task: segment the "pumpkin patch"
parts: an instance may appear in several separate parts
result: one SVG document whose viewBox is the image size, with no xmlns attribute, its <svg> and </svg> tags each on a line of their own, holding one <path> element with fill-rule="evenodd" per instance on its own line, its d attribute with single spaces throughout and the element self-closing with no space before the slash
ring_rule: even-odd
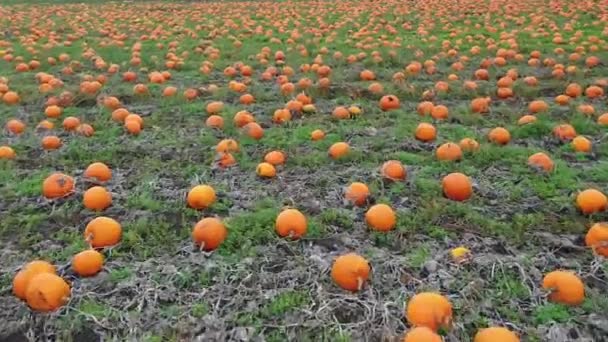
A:
<svg viewBox="0 0 608 342">
<path fill-rule="evenodd" d="M 446 0 L 362 2 L 350 1 L 133 1 L 5 0 L 0 5 L 0 266 L 1 340 L 121 340 L 358 341 L 455 342 L 540 341 L 559 338 L 601 341 L 608 288 L 606 261 L 608 254 L 608 76 L 608 4 L 602 1 Z"/>
</svg>

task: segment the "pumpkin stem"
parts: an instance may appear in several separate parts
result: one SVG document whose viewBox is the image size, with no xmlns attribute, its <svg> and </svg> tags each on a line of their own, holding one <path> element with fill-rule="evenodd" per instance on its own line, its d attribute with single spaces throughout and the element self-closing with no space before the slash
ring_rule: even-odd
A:
<svg viewBox="0 0 608 342">
<path fill-rule="evenodd" d="M 357 277 L 357 290 L 361 290 L 363 287 L 364 282 L 362 278 L 363 277 Z"/>
<path fill-rule="evenodd" d="M 199 251 L 202 251 L 200 252 L 204 251 L 205 243 L 203 240 L 200 244 L 199 249 Z"/>
</svg>

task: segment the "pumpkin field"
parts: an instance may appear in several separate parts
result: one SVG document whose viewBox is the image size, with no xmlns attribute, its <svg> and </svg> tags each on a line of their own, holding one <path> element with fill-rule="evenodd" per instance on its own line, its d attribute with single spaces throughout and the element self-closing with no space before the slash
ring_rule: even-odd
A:
<svg viewBox="0 0 608 342">
<path fill-rule="evenodd" d="M 5 0 L 0 8 L 0 341 L 222 341 L 585 342 L 608 341 L 608 1 L 537 0 L 239 1 L 76 2 L 67 0 L 29 1 Z"/>
</svg>

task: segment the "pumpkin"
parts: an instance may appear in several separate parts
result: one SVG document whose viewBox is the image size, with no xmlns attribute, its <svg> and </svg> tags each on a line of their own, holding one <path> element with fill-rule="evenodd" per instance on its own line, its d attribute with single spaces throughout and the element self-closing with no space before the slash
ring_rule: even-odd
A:
<svg viewBox="0 0 608 342">
<path fill-rule="evenodd" d="M 400 102 L 398 98 L 396 96 L 392 95 L 385 95 L 380 99 L 379 103 L 380 109 L 384 111 L 388 111 L 398 109 L 400 108 Z"/>
<path fill-rule="evenodd" d="M 37 125 L 36 130 L 39 131 L 46 131 L 50 130 L 54 128 L 54 123 L 48 120 L 43 120 Z"/>
<path fill-rule="evenodd" d="M 368 280 L 371 269 L 367 260 L 363 257 L 355 253 L 349 253 L 337 257 L 332 266 L 331 271 L 331 277 L 336 284 L 343 289 L 354 292 L 361 290 L 366 281 Z"/>
<path fill-rule="evenodd" d="M 256 140 L 257 140 L 261 139 L 264 135 L 264 130 L 259 124 L 255 122 L 251 122 L 243 127 L 244 132 L 250 137 Z"/>
<path fill-rule="evenodd" d="M 436 105 L 438 106 L 434 106 L 431 112 L 431 115 L 434 119 L 439 120 L 443 120 L 448 118 L 449 112 L 448 108 L 446 106 L 442 105 Z"/>
<path fill-rule="evenodd" d="M 60 148 L 62 145 L 61 139 L 59 137 L 55 136 L 46 136 L 41 140 L 41 144 L 44 150 L 54 150 Z"/>
<path fill-rule="evenodd" d="M 524 125 L 536 122 L 537 120 L 537 118 L 535 116 L 531 115 L 525 115 L 521 117 L 520 118 L 518 121 L 518 125 Z"/>
<path fill-rule="evenodd" d="M 240 96 L 239 101 L 241 104 L 245 105 L 249 105 L 255 103 L 255 99 L 253 95 L 249 94 L 244 94 Z"/>
<path fill-rule="evenodd" d="M 128 120 L 130 121 L 125 120 L 124 126 L 127 132 L 133 135 L 139 135 L 142 129 L 142 126 L 138 121 L 134 120 Z"/>
<path fill-rule="evenodd" d="M 593 249 L 594 253 L 608 258 L 608 224 L 604 222 L 600 222 L 593 225 L 588 231 L 585 237 L 585 242 L 587 246 Z"/>
<path fill-rule="evenodd" d="M 424 102 L 420 102 L 417 107 L 417 113 L 422 116 L 430 115 L 432 113 L 434 106 L 434 105 L 432 102 L 428 101 L 422 101 Z"/>
<path fill-rule="evenodd" d="M 205 122 L 206 126 L 211 128 L 222 129 L 224 125 L 224 120 L 221 116 L 217 115 L 212 115 L 207 118 Z"/>
<path fill-rule="evenodd" d="M 168 86 L 163 89 L 162 94 L 163 97 L 171 97 L 176 95 L 177 93 L 177 88 L 173 86 Z"/>
<path fill-rule="evenodd" d="M 353 182 L 345 189 L 345 193 L 344 195 L 346 200 L 357 206 L 363 206 L 367 201 L 367 199 L 370 193 L 368 186 L 364 183 L 358 182 Z"/>
<path fill-rule="evenodd" d="M 226 239 L 228 232 L 221 220 L 216 218 L 205 218 L 197 222 L 192 231 L 192 238 L 194 242 L 201 250 L 210 251 L 217 249 Z"/>
<path fill-rule="evenodd" d="M 117 221 L 111 218 L 100 216 L 90 221 L 85 228 L 84 235 L 86 241 L 94 248 L 102 248 L 115 245 L 120 241 L 122 233 L 122 227 Z"/>
<path fill-rule="evenodd" d="M 452 258 L 453 261 L 457 263 L 461 263 L 467 260 L 471 255 L 471 251 L 467 248 L 463 246 L 459 246 L 450 250 L 450 254 Z"/>
<path fill-rule="evenodd" d="M 250 123 L 255 122 L 255 119 L 252 114 L 246 111 L 240 111 L 235 114 L 233 121 L 236 127 L 243 127 Z"/>
<path fill-rule="evenodd" d="M 50 105 L 52 106 L 48 106 L 45 110 L 45 115 L 50 118 L 58 118 L 62 113 L 62 108 L 56 105 Z"/>
<path fill-rule="evenodd" d="M 488 98 L 476 98 L 472 100 L 470 104 L 470 108 L 473 113 L 487 113 L 489 110 L 490 99 Z"/>
<path fill-rule="evenodd" d="M 463 201 L 469 199 L 471 196 L 473 191 L 471 181 L 467 176 L 461 173 L 451 173 L 443 178 L 442 183 L 442 187 L 444 195 L 449 199 L 457 201 Z"/>
<path fill-rule="evenodd" d="M 13 134 L 18 135 L 22 133 L 25 129 L 25 124 L 21 121 L 16 119 L 12 119 L 7 122 L 6 127 L 7 131 L 8 131 Z"/>
<path fill-rule="evenodd" d="M 598 117 L 597 122 L 598 124 L 604 126 L 608 126 L 608 113 L 604 113 Z"/>
<path fill-rule="evenodd" d="M 549 172 L 553 171 L 554 167 L 554 163 L 550 157 L 544 153 L 539 152 L 532 155 L 528 158 L 528 165 L 534 168 L 548 173 Z"/>
<path fill-rule="evenodd" d="M 570 100 L 570 97 L 562 94 L 555 97 L 555 102 L 560 105 L 564 106 L 569 104 Z"/>
<path fill-rule="evenodd" d="M 488 139 L 492 142 L 501 145 L 505 145 L 509 143 L 511 136 L 508 130 L 502 127 L 497 127 L 493 129 L 488 133 Z"/>
<path fill-rule="evenodd" d="M 88 124 L 84 123 L 86 124 L 80 124 L 76 129 L 77 133 L 83 136 L 88 137 L 92 136 L 94 134 L 94 130 L 92 126 Z"/>
<path fill-rule="evenodd" d="M 473 152 L 478 151 L 480 146 L 478 142 L 475 139 L 471 138 L 463 138 L 459 143 L 459 147 L 460 147 L 462 151 L 469 152 Z"/>
<path fill-rule="evenodd" d="M 275 229 L 278 235 L 282 237 L 288 237 L 294 239 L 298 239 L 305 235 L 307 228 L 307 219 L 301 212 L 296 209 L 286 209 L 281 212 L 277 217 L 275 223 Z"/>
<path fill-rule="evenodd" d="M 84 192 L 83 199 L 83 203 L 86 208 L 90 210 L 97 211 L 101 211 L 105 209 L 111 205 L 112 201 L 112 197 L 110 193 L 103 187 L 99 186 L 94 186 Z"/>
<path fill-rule="evenodd" d="M 603 193 L 598 190 L 594 189 L 588 189 L 579 193 L 576 198 L 576 204 L 580 211 L 584 214 L 593 214 L 599 212 L 605 211 L 608 206 L 608 201 L 607 197 Z"/>
<path fill-rule="evenodd" d="M 266 154 L 264 158 L 264 161 L 268 163 L 276 166 L 277 165 L 281 165 L 285 163 L 286 158 L 284 153 L 280 151 L 271 151 Z"/>
<path fill-rule="evenodd" d="M 44 180 L 42 186 L 42 195 L 48 199 L 53 199 L 58 198 L 65 197 L 73 193 L 74 189 L 74 180 L 73 178 L 62 173 L 53 173 Z"/>
<path fill-rule="evenodd" d="M 214 203 L 216 199 L 216 195 L 215 191 L 211 186 L 207 185 L 197 185 L 190 190 L 187 196 L 187 202 L 190 207 L 196 209 L 204 209 L 208 207 Z"/>
<path fill-rule="evenodd" d="M 600 97 L 604 95 L 604 91 L 601 87 L 594 85 L 592 85 L 585 89 L 585 94 L 588 98 L 592 99 Z"/>
<path fill-rule="evenodd" d="M 281 124 L 290 121 L 292 116 L 290 110 L 286 109 L 278 109 L 274 112 L 273 117 L 273 122 L 276 123 Z"/>
<path fill-rule="evenodd" d="M 209 115 L 215 114 L 219 114 L 223 109 L 224 105 L 223 102 L 217 101 L 213 101 L 209 103 L 208 103 L 206 107 L 206 110 Z"/>
<path fill-rule="evenodd" d="M 549 300 L 554 302 L 573 306 L 581 304 L 585 298 L 585 292 L 584 285 L 580 278 L 575 274 L 573 272 L 557 270 L 549 273 L 543 278 L 542 287 L 546 290 L 550 291 Z"/>
<path fill-rule="evenodd" d="M 80 276 L 85 277 L 89 277 L 94 275 L 100 272 L 102 268 L 104 263 L 104 259 L 103 255 L 99 252 L 93 249 L 88 249 L 90 250 L 83 251 L 75 255 L 72 260 L 71 265 L 74 272 Z"/>
<path fill-rule="evenodd" d="M 572 140 L 571 144 L 573 148 L 576 152 L 581 152 L 586 153 L 591 152 L 592 146 L 592 144 L 590 140 L 589 140 L 583 136 L 577 136 Z"/>
<path fill-rule="evenodd" d="M 449 142 L 444 144 L 443 144 L 437 148 L 436 153 L 435 153 L 438 160 L 443 161 L 454 161 L 462 159 L 462 151 L 458 144 L 453 143 Z"/>
<path fill-rule="evenodd" d="M 14 159 L 16 155 L 15 151 L 10 147 L 8 146 L 0 146 L 0 160 L 5 159 Z"/>
<path fill-rule="evenodd" d="M 406 318 L 411 325 L 417 327 L 426 327 L 434 331 L 436 331 L 441 328 L 445 329 L 451 327 L 452 317 L 452 306 L 448 299 L 439 293 L 428 292 L 424 292 L 414 295 L 408 302 L 406 308 Z"/>
<path fill-rule="evenodd" d="M 235 140 L 231 139 L 222 139 L 216 146 L 216 152 L 220 153 L 237 152 L 239 151 L 239 145 Z"/>
<path fill-rule="evenodd" d="M 535 114 L 538 113 L 542 112 L 547 111 L 549 107 L 547 103 L 545 101 L 541 100 L 535 100 L 531 102 L 530 103 L 528 107 L 528 108 L 530 112 Z"/>
<path fill-rule="evenodd" d="M 16 92 L 12 91 L 9 91 L 5 93 L 4 94 L 2 97 L 3 102 L 8 105 L 15 105 L 19 103 L 20 102 L 20 98 L 18 94 Z"/>
<path fill-rule="evenodd" d="M 565 94 L 570 97 L 575 98 L 582 95 L 583 90 L 581 86 L 580 85 L 575 83 L 571 83 L 566 87 Z"/>
<path fill-rule="evenodd" d="M 420 326 L 422 327 L 415 327 L 409 331 L 405 336 L 402 342 L 442 342 L 441 336 L 437 334 L 432 330 L 426 327 Z M 493 342 L 498 342 L 497 340 Z"/>
<path fill-rule="evenodd" d="M 322 130 L 318 129 L 311 132 L 311 140 L 316 141 L 322 140 L 325 136 L 325 134 Z"/>
<path fill-rule="evenodd" d="M 121 108 L 114 110 L 111 115 L 112 119 L 113 120 L 119 122 L 124 122 L 127 116 L 130 114 L 129 111 L 123 108 Z"/>
<path fill-rule="evenodd" d="M 342 106 L 339 106 L 335 108 L 332 113 L 333 117 L 337 119 L 346 119 L 350 118 L 350 112 L 346 107 Z"/>
<path fill-rule="evenodd" d="M 236 160 L 232 154 L 228 153 L 218 153 L 216 160 L 217 165 L 221 168 L 227 168 L 236 164 Z"/>
<path fill-rule="evenodd" d="M 119 99 L 115 97 L 111 96 L 109 96 L 103 99 L 103 106 L 110 110 L 115 110 L 119 108 L 120 108 L 121 104 Z"/>
<path fill-rule="evenodd" d="M 475 336 L 473 342 L 520 342 L 520 340 L 516 334 L 509 330 L 505 328 L 501 327 L 489 327 L 478 331 Z"/>
<path fill-rule="evenodd" d="M 80 124 L 80 120 L 78 118 L 70 116 L 70 117 L 65 118 L 63 121 L 63 128 L 67 131 L 75 131 Z"/>
<path fill-rule="evenodd" d="M 359 106 L 353 105 L 352 105 L 348 108 L 349 114 L 350 112 L 351 117 L 361 115 L 362 111 L 362 110 Z"/>
<path fill-rule="evenodd" d="M 577 134 L 574 128 L 574 127 L 569 124 L 561 124 L 555 127 L 554 126 L 553 132 L 554 136 L 563 141 L 570 140 L 571 140 L 577 136 Z"/>
<path fill-rule="evenodd" d="M 64 279 L 52 273 L 40 273 L 31 279 L 26 291 L 26 300 L 29 307 L 33 310 L 43 312 L 47 312 L 54 311 L 66 304 L 69 299 L 70 293 L 70 287 Z"/>
<path fill-rule="evenodd" d="M 34 260 L 25 265 L 15 276 L 13 279 L 12 288 L 13 294 L 20 299 L 25 300 L 26 298 L 26 292 L 32 278 L 39 274 L 44 273 L 48 273 L 55 274 L 56 270 L 55 266 L 46 261 L 40 260 Z"/>
<path fill-rule="evenodd" d="M 391 207 L 385 204 L 377 204 L 368 209 L 365 215 L 366 222 L 372 229 L 377 231 L 386 232 L 391 230 L 395 227 L 397 218 L 395 213 Z"/>
<path fill-rule="evenodd" d="M 256 173 L 261 177 L 268 178 L 272 178 L 276 176 L 276 170 L 273 164 L 267 162 L 263 162 L 259 164 L 258 164 L 256 168 Z"/>
<path fill-rule="evenodd" d="M 360 76 L 361 80 L 366 81 L 368 81 L 375 80 L 376 76 L 375 75 L 372 71 L 368 70 L 364 70 L 360 72 Z"/>
<path fill-rule="evenodd" d="M 405 180 L 407 175 L 406 169 L 400 161 L 394 160 L 390 160 L 385 162 L 382 166 L 380 170 L 382 177 L 388 180 L 395 181 L 401 180 Z"/>
<path fill-rule="evenodd" d="M 437 135 L 436 129 L 432 124 L 426 123 L 420 123 L 417 127 L 415 131 L 415 135 L 416 139 L 424 142 L 428 142 L 434 140 L 436 137 L 436 133 Z"/>
<path fill-rule="evenodd" d="M 337 142 L 330 146 L 330 147 L 328 151 L 329 156 L 333 159 L 339 159 L 347 155 L 348 154 L 350 150 L 350 146 L 345 142 Z"/>
</svg>

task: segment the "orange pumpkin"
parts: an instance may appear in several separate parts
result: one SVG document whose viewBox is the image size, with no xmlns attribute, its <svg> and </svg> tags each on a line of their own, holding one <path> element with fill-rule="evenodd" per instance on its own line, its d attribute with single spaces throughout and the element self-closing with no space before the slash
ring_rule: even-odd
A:
<svg viewBox="0 0 608 342">
<path fill-rule="evenodd" d="M 259 124 L 255 122 L 250 122 L 252 123 L 249 123 L 243 127 L 244 132 L 250 137 L 256 140 L 257 140 L 261 139 L 264 135 L 264 130 Z"/>
<path fill-rule="evenodd" d="M 358 182 L 353 182 L 345 189 L 345 193 L 344 195 L 346 200 L 357 206 L 363 206 L 367 201 L 367 199 L 370 193 L 368 186 L 364 183 Z"/>
<path fill-rule="evenodd" d="M 452 317 L 452 306 L 448 299 L 440 294 L 429 292 L 423 292 L 412 297 L 407 304 L 406 311 L 406 317 L 409 323 L 416 327 L 426 327 L 434 331 L 436 331 L 441 328 L 447 328 L 451 327 Z"/>
<path fill-rule="evenodd" d="M 105 209 L 111 205 L 112 201 L 112 197 L 110 193 L 104 188 L 100 186 L 94 186 L 89 189 L 84 193 L 83 198 L 83 203 L 86 208 L 90 210 L 97 211 L 101 211 Z"/>
<path fill-rule="evenodd" d="M 217 115 L 212 115 L 207 118 L 205 122 L 206 126 L 211 128 L 222 129 L 224 125 L 224 120 L 221 116 Z"/>
<path fill-rule="evenodd" d="M 473 342 L 520 342 L 520 340 L 515 333 L 505 328 L 501 327 L 492 327 L 479 330 L 475 336 Z"/>
<path fill-rule="evenodd" d="M 285 163 L 286 158 L 284 153 L 280 151 L 271 151 L 266 154 L 264 158 L 265 162 L 276 166 L 277 165 L 281 165 Z"/>
<path fill-rule="evenodd" d="M 6 129 L 11 133 L 17 135 L 22 134 L 25 129 L 25 124 L 21 121 L 16 119 L 12 119 L 8 121 L 6 125 Z"/>
<path fill-rule="evenodd" d="M 115 245 L 120 241 L 122 233 L 122 227 L 117 221 L 111 218 L 100 216 L 90 221 L 85 228 L 84 235 L 86 241 L 94 248 L 102 248 Z"/>
<path fill-rule="evenodd" d="M 263 162 L 259 164 L 258 164 L 256 168 L 256 173 L 261 177 L 268 178 L 272 178 L 276 176 L 276 170 L 272 163 Z"/>
<path fill-rule="evenodd" d="M 371 269 L 367 260 L 363 257 L 354 253 L 350 253 L 339 256 L 333 263 L 331 270 L 331 276 L 334 282 L 343 289 L 354 292 L 361 290 L 366 281 L 368 280 Z"/>
<path fill-rule="evenodd" d="M 0 160 L 5 159 L 14 159 L 16 155 L 15 151 L 10 147 L 8 146 L 0 146 Z"/>
<path fill-rule="evenodd" d="M 62 142 L 60 138 L 56 136 L 46 136 L 41 140 L 41 144 L 44 150 L 54 150 L 59 148 L 62 146 Z"/>
<path fill-rule="evenodd" d="M 307 219 L 301 212 L 296 209 L 286 209 L 281 212 L 276 218 L 275 227 L 277 234 L 282 237 L 288 237 L 294 239 L 298 239 L 305 235 L 307 228 Z"/>
<path fill-rule="evenodd" d="M 437 148 L 436 152 L 436 156 L 438 160 L 443 161 L 454 161 L 462 159 L 462 151 L 458 144 L 453 143 L 449 142 L 444 144 L 443 144 Z"/>
<path fill-rule="evenodd" d="M 70 295 L 70 287 L 64 279 L 52 273 L 40 273 L 32 278 L 26 292 L 26 300 L 29 307 L 33 310 L 43 312 L 48 312 L 57 310 L 62 306 L 67 303 Z"/>
<path fill-rule="evenodd" d="M 197 185 L 190 190 L 187 196 L 187 202 L 190 207 L 196 209 L 204 209 L 208 207 L 214 203 L 216 199 L 216 195 L 215 191 L 211 186 L 207 185 Z"/>
<path fill-rule="evenodd" d="M 478 142 L 474 139 L 470 138 L 463 138 L 459 143 L 459 145 L 462 151 L 469 152 L 473 152 L 478 151 L 480 146 Z"/>
<path fill-rule="evenodd" d="M 585 242 L 587 246 L 591 248 L 597 254 L 608 258 L 608 223 L 601 222 L 593 225 L 588 231 L 585 237 Z"/>
<path fill-rule="evenodd" d="M 56 270 L 55 266 L 46 261 L 40 260 L 34 260 L 25 265 L 15 276 L 13 279 L 12 288 L 13 294 L 20 299 L 25 300 L 26 298 L 26 292 L 32 278 L 39 274 L 44 273 L 48 273 L 55 274 Z"/>
<path fill-rule="evenodd" d="M 397 218 L 395 213 L 391 207 L 385 204 L 377 204 L 373 206 L 366 212 L 365 217 L 367 223 L 372 229 L 377 231 L 386 232 L 391 230 L 395 227 Z"/>
<path fill-rule="evenodd" d="M 406 179 L 407 173 L 406 169 L 400 161 L 394 160 L 389 160 L 384 163 L 381 168 L 380 171 L 383 178 L 393 181 L 404 180 Z"/>
<path fill-rule="evenodd" d="M 103 255 L 99 252 L 93 249 L 90 249 L 79 253 L 74 256 L 71 263 L 73 271 L 80 276 L 85 277 L 89 277 L 94 275 L 100 272 L 102 268 L 104 263 L 104 259 Z"/>
<path fill-rule="evenodd" d="M 318 129 L 311 132 L 311 140 L 316 141 L 322 140 L 325 136 L 325 133 L 321 130 Z"/>
<path fill-rule="evenodd" d="M 592 142 L 583 136 L 578 136 L 573 139 L 571 143 L 573 148 L 576 152 L 581 152 L 586 153 L 591 152 L 592 146 Z"/>
<path fill-rule="evenodd" d="M 53 173 L 44 180 L 42 186 L 42 195 L 48 199 L 53 199 L 65 197 L 73 193 L 74 189 L 74 179 L 71 177 L 61 173 Z"/>
<path fill-rule="evenodd" d="M 328 153 L 331 158 L 334 159 L 339 159 L 345 156 L 349 153 L 350 149 L 350 146 L 345 142 L 337 142 L 330 146 Z"/>
<path fill-rule="evenodd" d="M 608 206 L 608 200 L 606 196 L 601 191 L 594 189 L 588 189 L 579 193 L 576 198 L 576 204 L 580 211 L 584 214 L 593 214 L 599 212 L 605 211 Z"/>
<path fill-rule="evenodd" d="M 398 98 L 396 96 L 392 95 L 386 95 L 381 98 L 379 103 L 380 109 L 384 111 L 388 111 L 398 109 L 400 108 L 400 102 Z"/>
<path fill-rule="evenodd" d="M 471 196 L 473 191 L 471 181 L 467 176 L 461 173 L 451 173 L 443 178 L 442 183 L 443 192 L 446 197 L 452 200 L 459 201 L 463 201 L 469 199 Z"/>
<path fill-rule="evenodd" d="M 436 133 L 437 135 L 436 129 L 432 124 L 426 123 L 420 123 L 417 127 L 415 131 L 415 135 L 416 139 L 424 142 L 428 142 L 434 140 L 436 137 Z"/>
<path fill-rule="evenodd" d="M 501 145 L 505 145 L 509 143 L 511 136 L 508 130 L 502 127 L 496 127 L 490 131 L 488 135 L 488 139 L 492 142 Z"/>
<path fill-rule="evenodd" d="M 543 279 L 542 285 L 544 289 L 550 291 L 549 299 L 554 302 L 570 305 L 579 305 L 584 301 L 585 293 L 584 284 L 578 276 L 572 272 L 566 271 L 558 271 L 560 270 L 547 273 Z"/>
<path fill-rule="evenodd" d="M 541 170 L 548 173 L 549 172 L 553 171 L 554 167 L 554 164 L 552 160 L 549 156 L 544 153 L 540 152 L 539 152 L 532 155 L 528 158 L 528 165 L 539 170 Z"/>
<path fill-rule="evenodd" d="M 409 331 L 404 337 L 403 342 L 442 342 L 441 336 L 437 334 L 432 330 L 423 326 L 415 327 Z"/>
<path fill-rule="evenodd" d="M 228 231 L 220 219 L 214 218 L 204 218 L 198 222 L 193 228 L 192 233 L 192 238 L 195 243 L 201 250 L 210 251 L 217 249 L 225 240 L 228 234 Z"/>
</svg>

